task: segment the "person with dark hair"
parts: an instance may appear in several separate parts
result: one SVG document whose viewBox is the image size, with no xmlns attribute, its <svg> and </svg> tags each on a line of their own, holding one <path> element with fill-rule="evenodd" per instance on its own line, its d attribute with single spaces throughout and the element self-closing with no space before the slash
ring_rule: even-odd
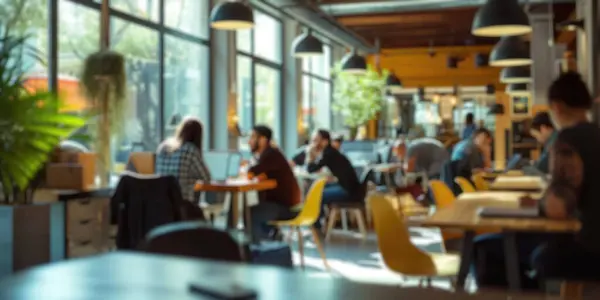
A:
<svg viewBox="0 0 600 300">
<path fill-rule="evenodd" d="M 581 229 L 577 233 L 517 234 L 517 243 L 521 270 L 533 270 L 536 275 L 535 280 L 531 280 L 522 272 L 522 280 L 525 287 L 535 287 L 549 279 L 588 281 L 600 281 L 600 202 L 600 185 L 598 181 L 600 177 L 600 142 L 600 127 L 589 122 L 586 114 L 592 105 L 592 98 L 585 83 L 577 73 L 570 72 L 563 74 L 551 84 L 548 95 L 549 99 L 550 116 L 555 127 L 560 130 L 550 152 L 550 182 L 542 198 L 538 200 L 527 197 L 521 198 L 521 206 L 537 206 L 541 216 L 551 219 L 562 220 L 576 217 L 581 223 Z M 501 286 L 506 284 L 505 255 L 502 250 L 503 240 L 501 234 L 479 237 L 475 243 L 476 278 L 480 286 Z"/>
<path fill-rule="evenodd" d="M 530 133 L 539 143 L 543 145 L 542 153 L 539 158 L 534 165 L 535 169 L 543 173 L 547 174 L 549 171 L 549 153 L 552 146 L 558 134 L 559 133 L 555 130 L 550 116 L 548 112 L 538 112 L 534 117 L 531 124 L 531 128 Z M 524 169 L 525 172 L 528 169 Z"/>
<path fill-rule="evenodd" d="M 470 138 L 477 128 L 474 122 L 474 117 L 473 113 L 468 113 L 465 118 L 465 128 L 463 129 L 462 136 L 462 140 L 466 140 Z"/>
<path fill-rule="evenodd" d="M 459 161 L 458 168 L 460 170 L 467 173 L 478 172 L 491 167 L 491 147 L 492 137 L 490 132 L 484 128 L 477 128 L 472 134 L 470 139 L 464 140 L 455 145 L 451 157 L 451 161 Z M 471 175 L 467 175 L 469 179 Z"/>
<path fill-rule="evenodd" d="M 270 221 L 290 218 L 290 208 L 300 203 L 301 197 L 301 192 L 293 172 L 284 155 L 277 149 L 272 146 L 272 131 L 269 127 L 262 125 L 255 125 L 248 142 L 251 151 L 257 158 L 256 163 L 248 169 L 248 174 L 249 178 L 259 178 L 274 179 L 277 183 L 276 188 L 264 191 L 259 193 L 260 204 L 251 207 L 252 233 L 254 240 L 268 239 L 275 228 L 267 224 Z"/>
<path fill-rule="evenodd" d="M 344 139 L 343 135 L 337 135 L 332 141 L 332 147 L 339 151 L 340 151 L 342 143 L 343 143 Z"/>
<path fill-rule="evenodd" d="M 362 199 L 356 199 L 355 195 L 360 187 L 359 181 L 355 170 L 348 158 L 332 146 L 330 133 L 325 130 L 317 130 L 313 135 L 311 147 L 307 154 L 305 163 L 307 171 L 311 173 L 321 171 L 325 166 L 338 181 L 328 183 L 323 192 L 322 206 L 334 203 L 358 201 L 362 201 Z M 318 220 L 315 226 L 319 230 L 322 224 Z M 322 207 L 320 219 L 324 216 L 324 211 Z"/>
<path fill-rule="evenodd" d="M 162 175 L 173 175 L 178 179 L 182 194 L 184 199 L 196 204 L 199 200 L 194 192 L 194 187 L 197 181 L 211 181 L 211 175 L 204 162 L 202 153 L 203 127 L 202 123 L 196 118 L 190 117 L 186 117 L 179 125 L 173 137 L 166 140 L 160 144 L 156 152 L 155 169 L 157 174 Z"/>
</svg>

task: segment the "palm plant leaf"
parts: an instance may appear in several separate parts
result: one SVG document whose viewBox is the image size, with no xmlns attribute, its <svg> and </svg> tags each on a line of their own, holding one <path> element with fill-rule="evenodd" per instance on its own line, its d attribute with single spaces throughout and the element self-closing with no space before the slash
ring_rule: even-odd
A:
<svg viewBox="0 0 600 300">
<path fill-rule="evenodd" d="M 23 191 L 44 165 L 52 151 L 56 148 L 60 141 L 85 124 L 85 119 L 80 117 L 60 112 L 61 102 L 56 94 L 45 91 L 28 91 L 25 87 L 25 71 L 21 62 L 23 56 L 26 49 L 25 38 L 7 36 L 0 38 L 0 180 L 5 195 L 11 195 L 16 190 Z"/>
</svg>

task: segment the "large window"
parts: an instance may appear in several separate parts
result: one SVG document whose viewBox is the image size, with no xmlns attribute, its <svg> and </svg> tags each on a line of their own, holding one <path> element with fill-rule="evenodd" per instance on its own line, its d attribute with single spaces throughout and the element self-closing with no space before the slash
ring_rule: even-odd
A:
<svg viewBox="0 0 600 300">
<path fill-rule="evenodd" d="M 207 122 L 208 114 L 209 76 L 209 25 L 208 19 L 210 1 L 186 0 L 110 0 L 111 48 L 125 56 L 127 77 L 128 105 L 121 143 L 115 147 L 115 162 L 123 163 L 131 151 L 154 151 L 161 140 L 172 133 L 176 124 L 184 117 L 190 115 Z M 38 61 L 31 59 L 26 62 L 30 70 L 27 83 L 36 88 L 48 88 L 49 77 L 57 82 L 58 91 L 68 105 L 68 110 L 77 111 L 83 109 L 87 104 L 78 91 L 79 79 L 86 56 L 100 49 L 100 18 L 101 0 L 56 0 L 58 16 L 50 19 L 49 0 L 0 0 L 0 17 L 15 34 L 30 36 L 30 45 L 36 48 L 42 60 Z M 48 72 L 47 64 L 53 48 L 47 45 L 56 45 L 58 59 L 56 72 Z M 56 30 L 56 36 L 48 36 L 49 28 Z M 208 140 L 208 127 L 204 132 Z"/>
<path fill-rule="evenodd" d="M 280 131 L 281 123 L 279 119 L 281 100 L 282 44 L 282 25 L 280 20 L 255 10 L 255 21 L 256 25 L 253 30 L 237 31 L 236 36 L 237 60 L 237 114 L 239 127 L 243 133 L 248 133 L 254 124 L 262 124 L 270 126 L 273 130 L 275 142 L 279 142 L 281 136 Z M 247 149 L 246 140 L 240 139 L 240 149 Z"/>
<path fill-rule="evenodd" d="M 331 129 L 332 122 L 331 103 L 331 79 L 330 75 L 331 63 L 331 51 L 329 46 L 324 46 L 324 55 L 303 59 L 303 74 L 302 93 L 303 97 L 302 106 L 302 112 L 303 124 L 306 129 L 313 130 L 318 128 Z"/>
</svg>

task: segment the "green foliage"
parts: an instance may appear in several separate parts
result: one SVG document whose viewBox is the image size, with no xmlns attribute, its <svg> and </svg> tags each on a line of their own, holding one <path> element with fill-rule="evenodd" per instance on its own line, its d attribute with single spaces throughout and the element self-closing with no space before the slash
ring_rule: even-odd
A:
<svg viewBox="0 0 600 300">
<path fill-rule="evenodd" d="M 345 73 L 341 71 L 341 65 L 337 64 L 332 71 L 334 78 L 334 82 L 333 101 L 332 106 L 334 111 L 340 113 L 344 120 L 345 125 L 351 128 L 356 128 L 363 125 L 368 121 L 374 118 L 381 109 L 385 99 L 386 78 L 389 72 L 384 70 L 380 73 L 370 65 L 366 73 L 358 75 Z"/>
<path fill-rule="evenodd" d="M 28 188 L 31 181 L 43 167 L 49 156 L 62 140 L 86 123 L 84 118 L 60 112 L 61 102 L 55 94 L 45 91 L 28 91 L 25 87 L 25 71 L 21 62 L 27 51 L 26 38 L 15 37 L 7 35 L 0 38 L 0 101 L 0 178 L 5 196 L 5 200 L 14 199 L 13 195 Z"/>
</svg>

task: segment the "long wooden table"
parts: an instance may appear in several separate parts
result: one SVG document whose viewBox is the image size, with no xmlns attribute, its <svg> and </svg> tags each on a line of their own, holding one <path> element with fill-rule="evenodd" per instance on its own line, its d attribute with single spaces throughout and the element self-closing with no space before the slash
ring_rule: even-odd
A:
<svg viewBox="0 0 600 300">
<path fill-rule="evenodd" d="M 193 189 L 196 191 L 208 191 L 213 192 L 230 193 L 231 200 L 229 203 L 227 223 L 227 227 L 230 229 L 236 229 L 239 222 L 239 203 L 238 194 L 242 192 L 242 204 L 244 228 L 247 233 L 250 234 L 250 219 L 251 221 L 250 211 L 248 207 L 247 192 L 255 191 L 258 192 L 273 189 L 277 186 L 277 182 L 272 179 L 262 180 L 236 179 L 226 179 L 228 180 L 206 182 L 198 181 Z"/>
<path fill-rule="evenodd" d="M 478 300 L 552 300 L 542 295 L 508 295 L 504 293 L 471 295 L 440 290 L 364 284 L 352 282 L 345 279 L 326 276 L 312 276 L 308 273 L 291 271 L 283 268 L 228 263 L 179 257 L 129 252 L 115 252 L 89 258 L 68 261 L 31 269 L 0 281 L 0 298 L 16 300 L 35 299 L 96 299 L 101 300 L 152 299 L 205 300 L 216 299 L 190 291 L 190 284 L 196 283 L 230 289 L 237 285 L 255 291 L 258 299 L 264 300 L 297 299 L 349 300 L 368 299 Z"/>
<path fill-rule="evenodd" d="M 543 218 L 483 218 L 478 215 L 481 207 L 519 208 L 519 198 L 528 193 L 520 192 L 476 192 L 461 194 L 452 206 L 438 210 L 430 216 L 423 219 L 411 219 L 409 224 L 413 226 L 438 227 L 442 229 L 452 229 L 465 231 L 461 255 L 461 264 L 458 279 L 458 285 L 464 288 L 465 280 L 469 272 L 473 250 L 473 241 L 476 230 L 497 230 L 503 232 L 508 282 L 511 290 L 520 290 L 518 254 L 516 243 L 516 232 L 539 232 L 554 233 L 575 232 L 579 230 L 580 224 L 578 220 L 551 220 Z"/>
<path fill-rule="evenodd" d="M 490 190 L 507 191 L 527 191 L 538 192 L 544 190 L 546 186 L 546 184 L 542 177 L 536 176 L 498 176 L 490 185 Z"/>
</svg>

